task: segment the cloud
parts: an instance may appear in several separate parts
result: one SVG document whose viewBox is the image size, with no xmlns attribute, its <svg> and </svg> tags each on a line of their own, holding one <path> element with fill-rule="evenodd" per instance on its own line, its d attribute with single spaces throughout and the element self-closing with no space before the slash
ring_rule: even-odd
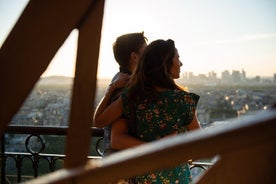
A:
<svg viewBox="0 0 276 184">
<path fill-rule="evenodd" d="M 267 34 L 263 33 L 265 34 L 258 34 L 246 35 L 243 37 L 245 41 L 246 40 L 258 40 L 267 39 L 271 39 L 276 38 L 276 33 L 265 33 Z"/>
<path fill-rule="evenodd" d="M 243 35 L 243 36 L 231 39 L 219 40 L 215 40 L 204 42 L 200 42 L 193 44 L 196 45 L 209 45 L 226 44 L 232 44 L 245 42 L 250 41 L 258 41 L 270 39 L 275 39 L 276 37 L 276 33 L 262 33 L 260 34 L 255 34 Z"/>
</svg>

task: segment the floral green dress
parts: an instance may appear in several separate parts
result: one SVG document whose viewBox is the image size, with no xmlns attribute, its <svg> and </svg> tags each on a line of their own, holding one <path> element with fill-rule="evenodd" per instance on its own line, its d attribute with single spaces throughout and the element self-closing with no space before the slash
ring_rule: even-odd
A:
<svg viewBox="0 0 276 184">
<path fill-rule="evenodd" d="M 156 100 L 150 102 L 147 100 L 145 100 L 136 106 L 136 111 L 134 115 L 134 121 L 136 121 L 137 125 L 136 137 L 142 140 L 147 142 L 157 140 L 165 136 L 173 133 L 177 131 L 179 133 L 183 133 L 187 131 L 186 126 L 190 124 L 195 114 L 196 106 L 199 99 L 198 95 L 179 90 L 167 90 L 169 91 L 158 92 Z M 191 182 L 191 176 L 190 171 L 188 165 L 184 163 L 184 164 L 178 166 L 171 169 L 168 169 L 157 172 L 151 172 L 146 175 L 135 177 L 136 183 L 140 183 L 149 184 L 149 183 L 164 184 L 168 183 L 169 184 L 175 183 L 182 184 L 187 184 Z M 126 117 L 130 117 L 130 111 L 127 100 L 126 101 L 127 90 L 122 93 L 123 107 L 123 112 Z"/>
</svg>

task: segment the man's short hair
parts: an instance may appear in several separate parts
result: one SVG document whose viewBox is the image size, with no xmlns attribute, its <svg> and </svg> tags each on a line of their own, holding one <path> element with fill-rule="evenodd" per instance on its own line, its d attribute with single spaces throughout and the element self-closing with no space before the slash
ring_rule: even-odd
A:
<svg viewBox="0 0 276 184">
<path fill-rule="evenodd" d="M 113 52 L 116 62 L 121 66 L 119 67 L 123 67 L 127 68 L 129 65 L 129 58 L 132 52 L 136 52 L 137 53 L 142 46 L 147 42 L 147 38 L 144 36 L 144 32 L 139 32 L 141 33 L 130 33 L 119 36 L 113 44 Z"/>
</svg>

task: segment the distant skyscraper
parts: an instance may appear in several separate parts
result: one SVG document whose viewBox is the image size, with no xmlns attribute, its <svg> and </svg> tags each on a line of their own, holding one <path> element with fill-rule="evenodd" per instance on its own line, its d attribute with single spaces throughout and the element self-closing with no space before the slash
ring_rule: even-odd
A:
<svg viewBox="0 0 276 184">
<path fill-rule="evenodd" d="M 217 74 L 213 71 L 209 72 L 209 78 L 212 79 L 216 79 L 217 78 Z"/>
<path fill-rule="evenodd" d="M 256 76 L 254 80 L 255 82 L 260 83 L 261 81 L 261 77 L 260 76 Z"/>
<path fill-rule="evenodd" d="M 244 69 L 242 69 L 241 78 L 242 81 L 246 81 L 246 71 L 245 73 Z"/>
<path fill-rule="evenodd" d="M 274 83 L 276 83 L 276 73 L 274 73 L 273 80 Z"/>
<path fill-rule="evenodd" d="M 193 79 L 194 77 L 194 76 L 193 72 L 189 72 L 188 76 L 189 74 L 189 79 Z"/>
<path fill-rule="evenodd" d="M 241 76 L 240 71 L 233 70 L 232 73 L 232 78 L 233 82 L 235 82 L 236 83 L 241 81 Z"/>
<path fill-rule="evenodd" d="M 226 70 L 222 72 L 221 75 L 221 79 L 223 83 L 226 83 L 231 82 L 231 76 L 229 71 L 227 70 Z"/>
</svg>

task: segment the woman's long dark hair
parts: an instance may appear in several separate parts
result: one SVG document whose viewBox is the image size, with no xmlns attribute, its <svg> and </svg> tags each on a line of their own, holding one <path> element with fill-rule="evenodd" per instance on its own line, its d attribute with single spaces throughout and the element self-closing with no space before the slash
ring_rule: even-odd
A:
<svg viewBox="0 0 276 184">
<path fill-rule="evenodd" d="M 136 127 L 134 118 L 136 105 L 143 100 L 147 99 L 148 103 L 149 102 L 155 99 L 156 87 L 159 87 L 167 89 L 181 89 L 175 83 L 169 72 L 173 64 L 173 59 L 176 53 L 175 45 L 173 40 L 169 39 L 170 40 L 157 40 L 150 43 L 146 48 L 134 72 L 131 77 L 129 84 L 128 90 L 129 90 L 127 97 L 127 101 L 131 112 L 130 123 L 130 127 Z M 131 130 L 135 133 L 137 131 Z"/>
</svg>

